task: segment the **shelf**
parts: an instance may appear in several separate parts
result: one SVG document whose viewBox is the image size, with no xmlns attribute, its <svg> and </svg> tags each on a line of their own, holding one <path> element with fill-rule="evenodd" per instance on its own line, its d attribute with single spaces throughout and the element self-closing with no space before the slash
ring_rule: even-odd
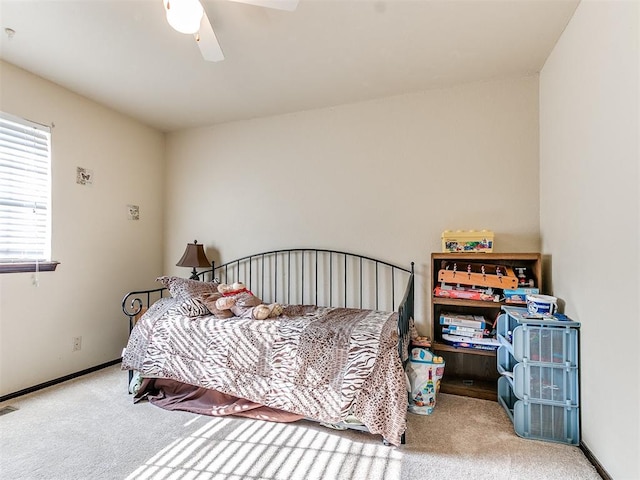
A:
<svg viewBox="0 0 640 480">
<path fill-rule="evenodd" d="M 505 302 L 493 302 L 478 300 L 457 299 L 442 297 L 435 297 L 435 296 L 431 298 L 434 305 L 446 305 L 468 307 L 475 307 L 494 308 L 499 309 Z"/>
<path fill-rule="evenodd" d="M 440 388 L 440 392 L 443 393 L 466 396 L 488 400 L 497 401 L 497 380 L 481 380 L 473 378 L 467 378 L 458 376 L 446 375 L 441 381 Z"/>
<path fill-rule="evenodd" d="M 542 259 L 540 253 L 465 253 L 431 253 L 431 313 L 432 325 L 431 336 L 433 343 L 432 350 L 445 359 L 445 369 L 441 384 L 441 392 L 493 400 L 497 400 L 497 382 L 499 375 L 497 368 L 497 354 L 495 350 L 484 350 L 455 347 L 442 340 L 442 327 L 439 323 L 439 315 L 444 312 L 484 316 L 489 324 L 496 320 L 503 306 L 510 305 L 503 301 L 497 302 L 432 296 L 435 288 L 440 285 L 439 272 L 444 262 L 457 261 L 459 267 L 467 262 L 471 264 L 481 264 L 487 266 L 498 265 L 513 268 L 525 267 L 527 278 L 532 278 L 542 294 Z M 478 270 L 471 267 L 472 272 Z"/>
<path fill-rule="evenodd" d="M 487 356 L 496 358 L 496 350 L 485 350 L 468 348 L 456 347 L 444 343 L 434 342 L 431 347 L 433 351 L 447 352 L 451 352 L 465 354 Z"/>
</svg>

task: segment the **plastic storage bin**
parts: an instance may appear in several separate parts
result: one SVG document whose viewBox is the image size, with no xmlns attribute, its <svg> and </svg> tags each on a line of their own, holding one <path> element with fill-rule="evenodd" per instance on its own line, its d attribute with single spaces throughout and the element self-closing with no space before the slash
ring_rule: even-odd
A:
<svg viewBox="0 0 640 480">
<path fill-rule="evenodd" d="M 497 335 L 501 345 L 497 352 L 497 368 L 501 376 L 498 381 L 498 401 L 504 407 L 512 421 L 516 432 L 520 437 L 576 445 L 580 442 L 579 425 L 579 345 L 578 328 L 580 324 L 563 315 L 555 315 L 551 317 L 531 317 L 525 308 L 505 307 L 497 322 Z"/>
<path fill-rule="evenodd" d="M 508 347 L 515 358 L 519 362 L 527 361 L 557 364 L 574 367 L 578 367 L 578 329 L 579 323 L 568 320 L 554 320 L 555 317 L 548 319 L 530 318 L 525 315 L 527 309 L 512 307 L 503 307 L 506 313 L 500 315 L 497 324 L 497 337 L 502 344 Z"/>
<path fill-rule="evenodd" d="M 498 372 L 502 375 L 508 375 L 512 377 L 514 368 L 518 363 L 511 353 L 509 348 L 505 345 L 501 345 L 497 350 L 497 366 Z"/>
<path fill-rule="evenodd" d="M 565 406 L 542 403 L 530 402 L 518 399 L 514 392 L 508 379 L 504 376 L 498 379 L 498 401 L 505 409 L 514 425 L 515 433 L 524 438 L 556 442 L 574 445 L 578 445 L 580 440 L 579 425 L 579 408 L 575 406 Z"/>
<path fill-rule="evenodd" d="M 445 230 L 442 234 L 442 252 L 484 252 L 489 253 L 493 252 L 494 232 L 487 230 L 476 231 L 472 230 L 466 231 L 459 230 L 455 231 Z"/>
<path fill-rule="evenodd" d="M 569 406 L 579 406 L 578 368 L 535 363 L 518 363 L 506 346 L 500 346 L 497 355 L 498 371 L 509 380 L 516 398 L 523 400 Z"/>
</svg>

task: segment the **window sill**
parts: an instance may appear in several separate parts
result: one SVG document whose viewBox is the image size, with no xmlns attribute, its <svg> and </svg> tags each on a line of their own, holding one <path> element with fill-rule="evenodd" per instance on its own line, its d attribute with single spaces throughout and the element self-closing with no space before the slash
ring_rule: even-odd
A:
<svg viewBox="0 0 640 480">
<path fill-rule="evenodd" d="M 22 263 L 0 263 L 0 274 L 5 273 L 11 273 L 30 272 L 32 273 L 36 271 L 36 262 L 24 262 Z M 38 262 L 38 272 L 44 272 L 55 271 L 57 266 L 60 264 L 56 261 L 51 261 L 47 262 Z"/>
</svg>

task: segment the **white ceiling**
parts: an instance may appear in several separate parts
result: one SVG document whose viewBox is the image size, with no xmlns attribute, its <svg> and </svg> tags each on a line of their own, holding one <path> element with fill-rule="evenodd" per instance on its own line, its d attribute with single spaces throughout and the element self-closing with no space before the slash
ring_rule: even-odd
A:
<svg viewBox="0 0 640 480">
<path fill-rule="evenodd" d="M 0 0 L 0 58 L 164 131 L 318 108 L 462 83 L 538 73 L 580 0 L 301 0 L 295 12 L 280 11 L 223 0 L 202 0 L 227 59 L 219 63 L 204 62 L 192 35 L 179 34 L 166 23 L 162 0 Z M 16 31 L 12 39 L 3 32 L 8 27 Z"/>
</svg>

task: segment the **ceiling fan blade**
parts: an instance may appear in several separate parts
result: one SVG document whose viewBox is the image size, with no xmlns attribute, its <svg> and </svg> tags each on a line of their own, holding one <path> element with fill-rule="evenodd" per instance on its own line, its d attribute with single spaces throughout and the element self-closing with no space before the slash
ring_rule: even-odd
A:
<svg viewBox="0 0 640 480">
<path fill-rule="evenodd" d="M 252 5 L 269 8 L 287 11 L 294 11 L 297 7 L 299 0 L 230 0 L 240 3 L 250 4 Z"/>
<path fill-rule="evenodd" d="M 224 55 L 210 22 L 205 11 L 202 18 L 199 32 L 194 35 L 201 53 L 205 60 L 215 62 L 224 60 Z"/>
</svg>

